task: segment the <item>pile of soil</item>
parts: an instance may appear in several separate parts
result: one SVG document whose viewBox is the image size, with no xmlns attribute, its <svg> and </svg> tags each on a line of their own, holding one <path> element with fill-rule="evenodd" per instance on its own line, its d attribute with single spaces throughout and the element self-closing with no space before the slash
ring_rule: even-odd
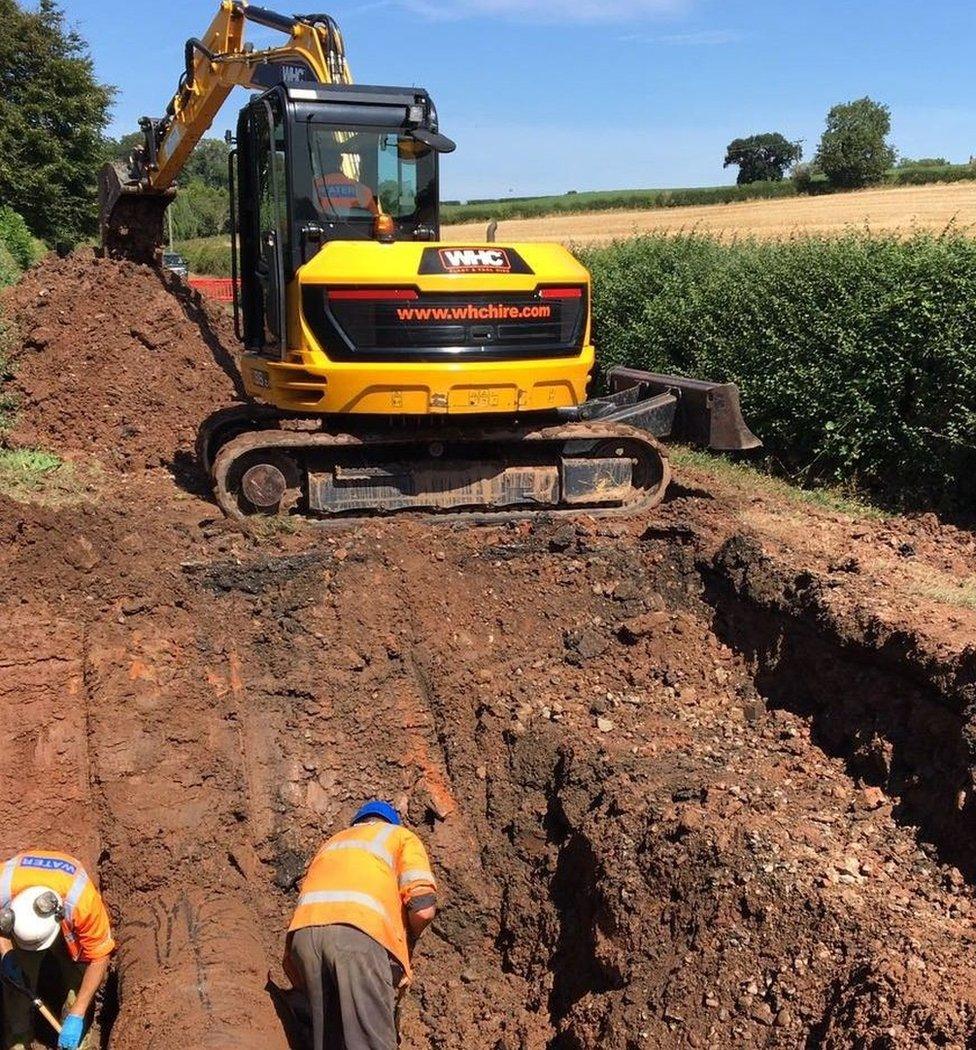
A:
<svg viewBox="0 0 976 1050">
<path fill-rule="evenodd" d="M 145 266 L 96 257 L 93 251 L 81 250 L 62 260 L 51 255 L 5 295 L 1 308 L 17 334 L 11 359 L 13 378 L 4 391 L 15 398 L 15 420 L 6 442 L 23 447 L 43 447 L 66 457 L 91 456 L 107 467 L 128 472 L 160 466 L 176 466 L 193 451 L 197 426 L 212 412 L 236 399 L 237 376 L 232 354 L 235 343 L 232 325 L 221 307 L 208 302 L 174 276 Z"/>
</svg>

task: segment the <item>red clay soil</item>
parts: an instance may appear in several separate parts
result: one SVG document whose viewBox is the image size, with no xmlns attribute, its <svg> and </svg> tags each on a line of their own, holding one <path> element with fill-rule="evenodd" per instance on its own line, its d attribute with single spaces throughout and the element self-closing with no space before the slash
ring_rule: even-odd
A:
<svg viewBox="0 0 976 1050">
<path fill-rule="evenodd" d="M 134 462 L 171 463 L 208 405 L 198 389 L 184 415 L 168 402 L 171 425 L 155 450 L 106 457 L 99 491 L 70 506 L 0 502 L 0 621 L 9 640 L 0 668 L 0 705 L 7 729 L 0 797 L 21 819 L 0 831 L 4 851 L 42 844 L 79 851 L 100 877 L 119 934 L 118 979 L 106 996 L 101 1031 L 112 1049 L 285 1048 L 287 1040 L 264 983 L 277 980 L 283 935 L 306 860 L 366 795 L 395 798 L 429 846 L 441 885 L 441 915 L 419 949 L 417 982 L 405 1007 L 404 1044 L 409 1050 L 686 1047 L 968 1047 L 976 1036 L 976 966 L 973 955 L 974 612 L 927 595 L 972 562 L 969 536 L 928 521 L 878 521 L 810 508 L 687 470 L 673 498 L 650 520 L 610 526 L 594 522 L 463 528 L 398 519 L 336 534 L 271 527 L 240 530 L 164 472 L 133 471 Z M 94 374 L 76 376 L 75 431 L 102 436 L 77 452 L 108 449 Z M 31 443 L 59 449 L 63 428 L 45 433 L 22 367 L 18 375 Z M 112 266 L 112 297 L 151 287 L 146 272 Z M 122 373 L 143 358 L 142 344 L 122 337 L 112 349 Z M 103 265 L 79 258 L 53 267 L 89 275 L 94 296 Z M 137 416 L 156 394 L 135 384 L 128 393 Z M 219 370 L 201 357 L 192 370 L 219 385 Z"/>
<path fill-rule="evenodd" d="M 231 354 L 223 348 L 233 346 L 233 329 L 223 309 L 201 298 L 172 274 L 79 252 L 63 260 L 52 258 L 30 271 L 21 283 L 6 294 L 2 309 L 22 340 L 12 359 L 14 376 L 6 392 L 16 399 L 19 411 L 9 440 L 22 446 L 55 448 L 65 456 L 92 455 L 105 465 L 127 472 L 176 463 L 193 452 L 197 423 L 216 408 L 235 399 L 235 373 Z"/>
</svg>

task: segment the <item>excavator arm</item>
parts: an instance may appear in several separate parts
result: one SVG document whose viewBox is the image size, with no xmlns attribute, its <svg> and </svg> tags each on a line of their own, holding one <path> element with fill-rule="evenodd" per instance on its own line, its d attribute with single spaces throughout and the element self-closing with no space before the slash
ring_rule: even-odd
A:
<svg viewBox="0 0 976 1050">
<path fill-rule="evenodd" d="M 144 262 L 155 262 L 163 242 L 163 222 L 165 211 L 175 195 L 175 184 L 197 144 L 208 130 L 234 87 L 263 91 L 279 83 L 352 84 L 341 31 L 329 15 L 284 16 L 239 0 L 225 0 L 204 36 L 186 41 L 185 66 L 178 88 L 161 119 L 145 117 L 139 122 L 144 139 L 127 160 L 106 164 L 100 175 L 100 225 L 103 251 L 109 256 Z M 277 47 L 255 50 L 244 43 L 245 26 L 249 22 L 282 32 L 289 40 Z"/>
</svg>

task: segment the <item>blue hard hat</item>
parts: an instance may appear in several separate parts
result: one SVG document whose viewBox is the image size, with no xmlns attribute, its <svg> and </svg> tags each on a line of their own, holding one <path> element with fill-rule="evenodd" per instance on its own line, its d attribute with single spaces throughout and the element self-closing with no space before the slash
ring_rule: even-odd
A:
<svg viewBox="0 0 976 1050">
<path fill-rule="evenodd" d="M 377 817 L 390 824 L 398 826 L 402 823 L 398 811 L 390 803 L 378 800 L 371 800 L 359 808 L 351 823 L 356 824 L 369 817 Z"/>
</svg>

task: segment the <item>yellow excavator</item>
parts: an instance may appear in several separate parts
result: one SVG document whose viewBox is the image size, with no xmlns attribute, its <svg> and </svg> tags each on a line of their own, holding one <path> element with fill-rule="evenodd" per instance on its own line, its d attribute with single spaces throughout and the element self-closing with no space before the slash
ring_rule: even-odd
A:
<svg viewBox="0 0 976 1050">
<path fill-rule="evenodd" d="M 434 102 L 423 89 L 353 85 L 340 29 L 328 15 L 283 16 L 238 0 L 225 0 L 204 37 L 187 40 L 185 71 L 163 118 L 141 120 L 144 141 L 127 162 L 105 166 L 100 184 L 103 251 L 110 256 L 152 262 L 161 249 L 164 213 L 188 158 L 236 85 L 256 92 L 240 114 L 230 164 L 235 323 L 242 347 L 238 366 L 251 403 L 217 411 L 200 429 L 199 453 L 226 515 L 285 514 L 328 520 L 409 510 L 498 518 L 540 513 L 634 514 L 653 506 L 664 497 L 671 473 L 661 439 L 671 437 L 728 451 L 758 446 L 742 418 L 736 387 L 624 369 L 611 370 L 607 396 L 586 400 L 596 358 L 591 338 L 590 275 L 567 249 L 550 244 L 439 241 L 439 161 L 455 144 L 440 131 Z M 247 22 L 277 30 L 288 38 L 280 47 L 256 51 L 243 42 Z"/>
</svg>

